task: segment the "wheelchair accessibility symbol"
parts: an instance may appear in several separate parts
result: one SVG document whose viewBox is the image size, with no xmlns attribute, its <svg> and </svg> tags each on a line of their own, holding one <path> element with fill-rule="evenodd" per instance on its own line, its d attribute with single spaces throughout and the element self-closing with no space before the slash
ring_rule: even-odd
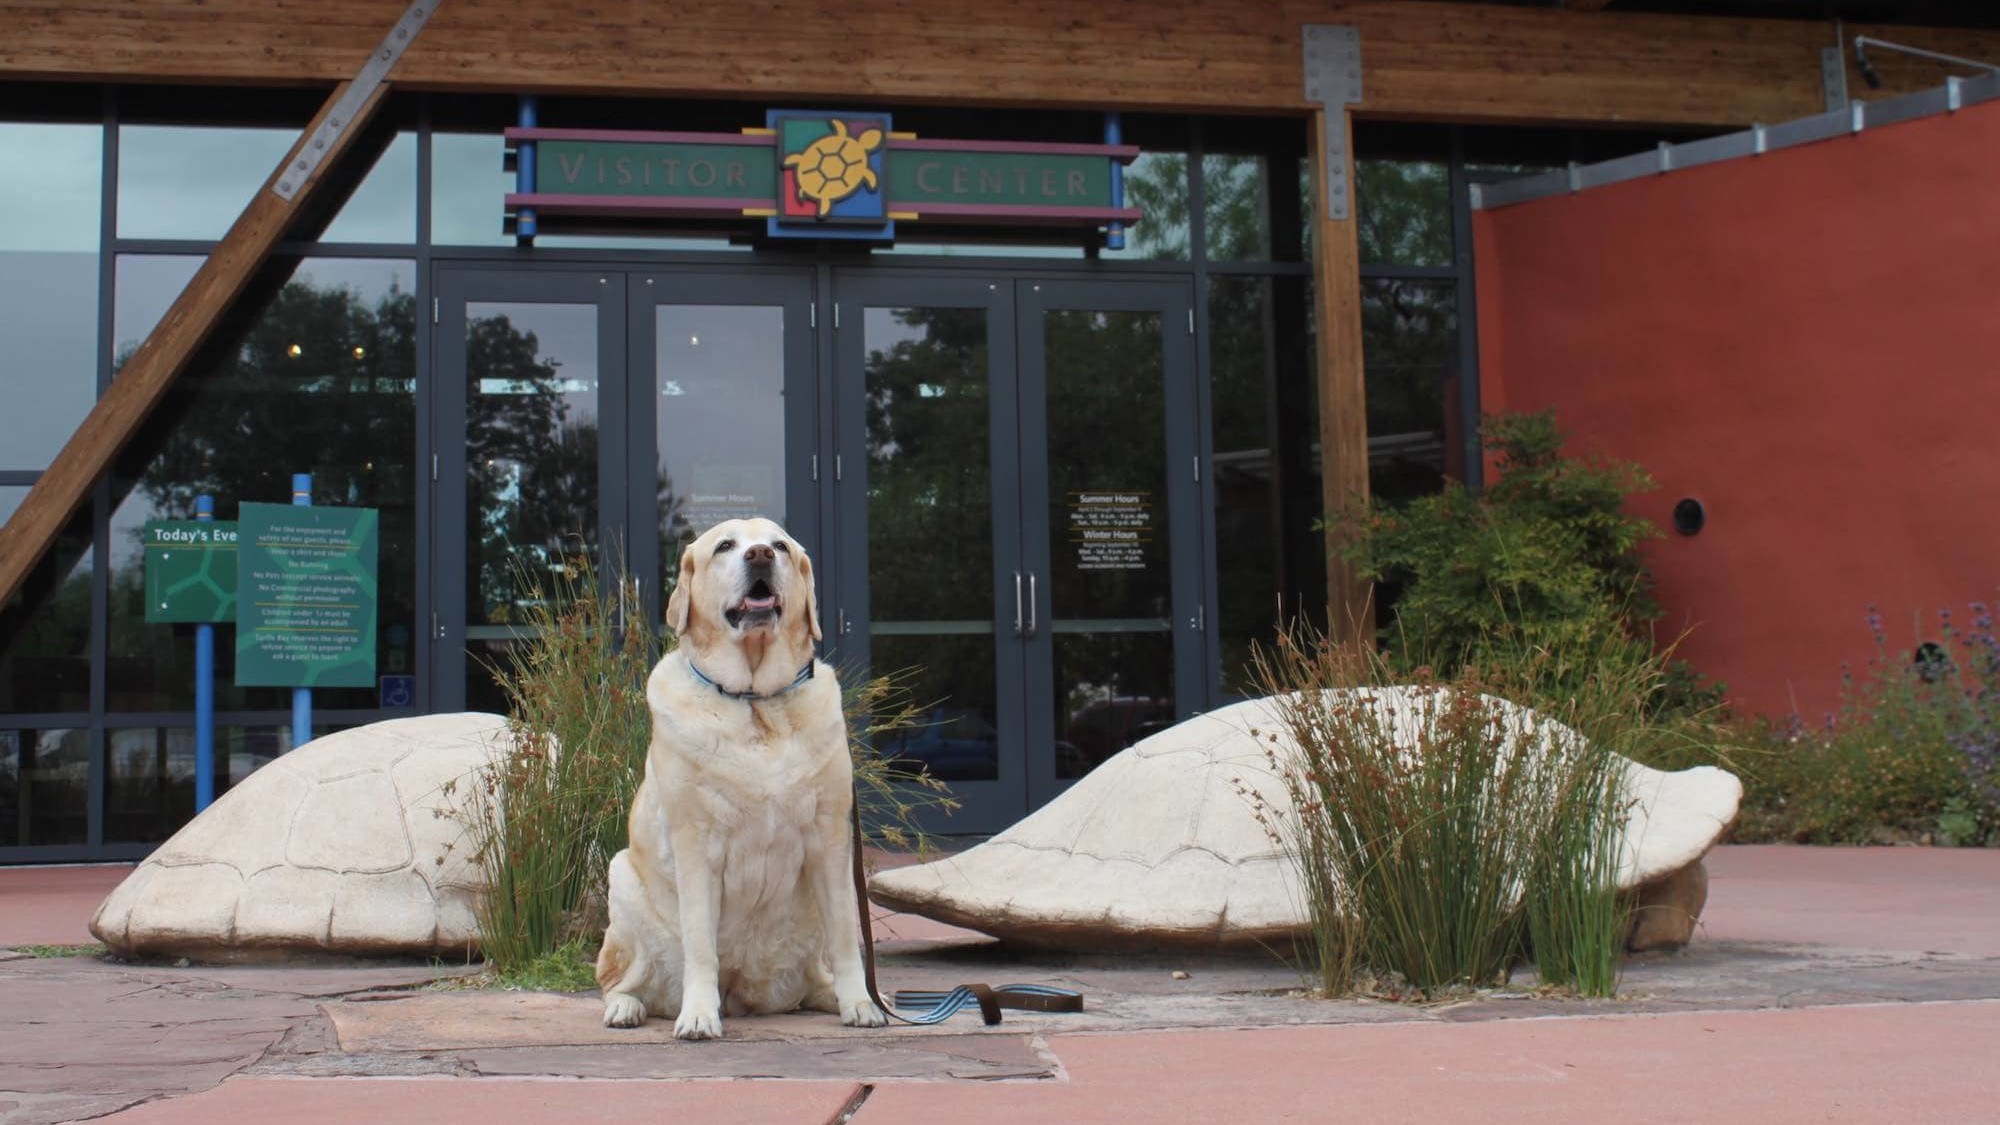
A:
<svg viewBox="0 0 2000 1125">
<path fill-rule="evenodd" d="M 414 675 L 384 675 L 379 677 L 379 706 L 383 708 L 414 707 Z"/>
</svg>

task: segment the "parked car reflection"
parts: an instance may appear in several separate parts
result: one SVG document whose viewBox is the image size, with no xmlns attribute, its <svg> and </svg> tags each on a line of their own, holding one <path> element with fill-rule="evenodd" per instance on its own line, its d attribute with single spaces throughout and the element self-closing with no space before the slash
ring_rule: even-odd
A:
<svg viewBox="0 0 2000 1125">
<path fill-rule="evenodd" d="M 1081 777 L 1121 750 L 1175 723 L 1172 700 L 1147 696 L 1110 696 L 1090 701 L 1067 716 L 1056 745 L 1057 777 L 1068 780 Z"/>
<path fill-rule="evenodd" d="M 907 770 L 921 765 L 934 777 L 946 781 L 992 780 L 998 776 L 998 739 L 996 729 L 979 710 L 968 707 L 938 706 L 925 713 L 914 727 L 877 737 L 876 749 L 885 758 Z"/>
</svg>

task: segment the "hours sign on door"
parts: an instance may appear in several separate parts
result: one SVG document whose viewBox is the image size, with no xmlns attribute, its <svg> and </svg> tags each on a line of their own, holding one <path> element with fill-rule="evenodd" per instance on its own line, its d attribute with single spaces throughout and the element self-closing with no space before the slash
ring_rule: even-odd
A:
<svg viewBox="0 0 2000 1125">
<path fill-rule="evenodd" d="M 1148 549 L 1153 537 L 1151 492 L 1146 491 L 1097 490 L 1070 493 L 1070 537 L 1076 551 L 1078 570 L 1141 570 L 1146 568 Z"/>
</svg>

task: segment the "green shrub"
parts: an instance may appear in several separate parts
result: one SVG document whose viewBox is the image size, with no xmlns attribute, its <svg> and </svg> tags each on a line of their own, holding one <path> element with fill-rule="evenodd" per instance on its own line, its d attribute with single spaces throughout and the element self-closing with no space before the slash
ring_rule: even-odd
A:
<svg viewBox="0 0 2000 1125">
<path fill-rule="evenodd" d="M 1893 651 L 1872 606 L 1868 618 L 1875 649 L 1861 674 L 1845 673 L 1837 709 L 1816 727 L 1796 718 L 1760 724 L 1754 732 L 1764 751 L 1747 775 L 1744 812 L 1735 838 L 1829 844 L 1859 844 L 1921 840 L 1958 845 L 2000 842 L 1993 759 L 1996 735 L 2000 735 L 2000 652 L 1985 605 L 1974 602 L 1970 629 L 1955 629 L 1949 611 L 1941 612 L 1931 645 Z"/>
<path fill-rule="evenodd" d="M 1447 677 L 1473 664 L 1525 650 L 1590 651 L 1628 668 L 1655 666 L 1650 626 L 1660 616 L 1638 548 L 1659 531 L 1625 510 L 1626 497 L 1654 485 L 1637 465 L 1579 460 L 1562 455 L 1564 439 L 1552 412 L 1488 415 L 1483 439 L 1498 461 L 1495 479 L 1477 496 L 1454 482 L 1439 493 L 1395 506 L 1380 503 L 1350 514 L 1339 540 L 1344 555 L 1395 599 L 1381 636 L 1394 662 L 1406 671 L 1429 666 Z M 1700 713 L 1720 705 L 1722 686 L 1705 684 L 1685 666 L 1670 660 L 1657 665 L 1665 690 L 1647 693 L 1654 707 Z M 1550 687 L 1581 689 L 1592 669 L 1577 666 L 1575 681 Z"/>
</svg>

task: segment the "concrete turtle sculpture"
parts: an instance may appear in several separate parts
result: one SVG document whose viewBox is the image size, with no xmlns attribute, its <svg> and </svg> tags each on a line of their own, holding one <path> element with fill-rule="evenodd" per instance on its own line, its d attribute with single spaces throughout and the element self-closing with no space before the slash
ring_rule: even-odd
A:
<svg viewBox="0 0 2000 1125">
<path fill-rule="evenodd" d="M 485 882 L 468 851 L 451 784 L 462 794 L 476 773 L 512 746 L 503 716 L 465 712 L 395 719 L 328 734 L 271 761 L 237 784 L 149 856 L 100 906 L 90 928 L 110 948 L 123 954 L 229 960 L 302 954 L 463 955 L 478 942 L 472 901 Z"/>
<path fill-rule="evenodd" d="M 881 145 L 883 137 L 880 129 L 867 129 L 857 137 L 850 135 L 846 122 L 836 118 L 832 122 L 835 132 L 814 140 L 804 151 L 787 156 L 784 165 L 795 169 L 799 197 L 818 203 L 818 217 L 825 217 L 833 205 L 864 187 L 874 190 L 878 184 L 877 174 L 869 164 L 869 154 Z"/>
<path fill-rule="evenodd" d="M 1251 793 L 1276 815 L 1287 815 L 1292 805 L 1257 736 L 1286 730 L 1273 703 L 1268 699 L 1243 702 L 1182 722 L 1119 752 L 1041 809 L 984 843 L 939 861 L 880 872 L 871 879 L 870 895 L 879 904 L 985 932 L 1024 945 L 1084 951 L 1119 948 L 1206 949 L 1283 944 L 1304 931 L 1305 920 L 1295 867 L 1257 819 Z M 1734 821 L 1742 787 L 1733 774 L 1709 766 L 1665 774 L 1627 761 L 1624 782 L 1631 808 L 1619 868 L 1619 885 L 1639 907 L 1629 949 L 1669 947 L 1686 943 L 1705 898 L 1705 872 L 1699 861 Z M 1406 688 L 1379 692 L 1378 705 L 1405 719 L 1416 707 Z"/>
</svg>

